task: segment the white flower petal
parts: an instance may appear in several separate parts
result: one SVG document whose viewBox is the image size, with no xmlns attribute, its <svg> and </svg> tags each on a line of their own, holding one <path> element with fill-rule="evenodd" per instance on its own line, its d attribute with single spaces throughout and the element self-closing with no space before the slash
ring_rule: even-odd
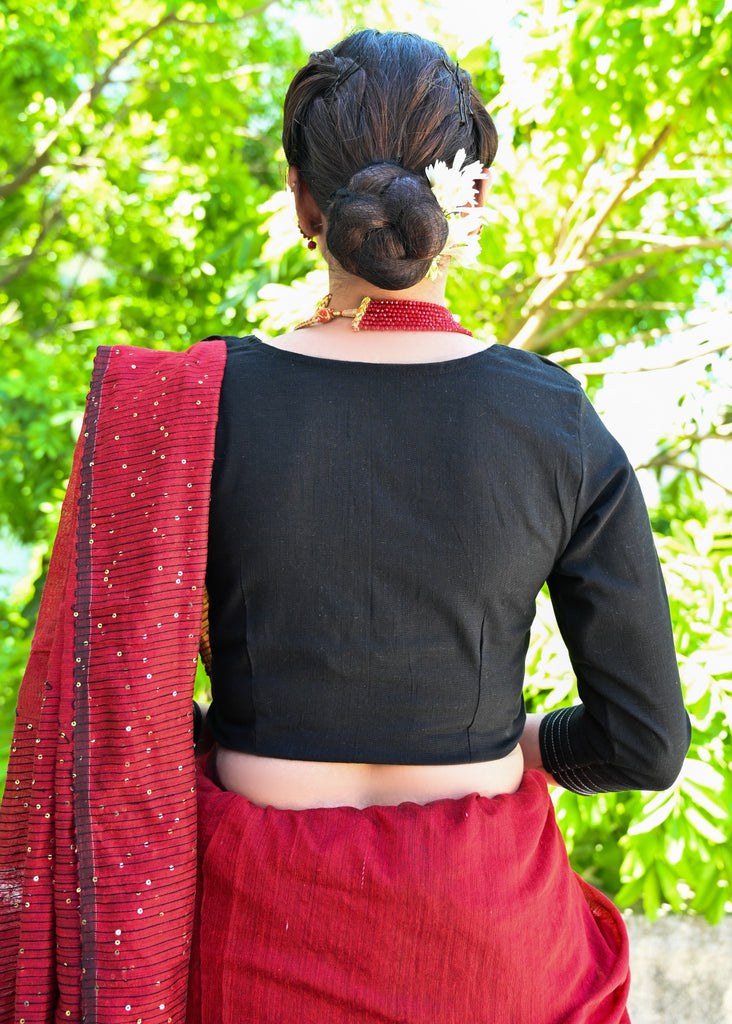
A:
<svg viewBox="0 0 732 1024">
<path fill-rule="evenodd" d="M 479 230 L 485 222 L 486 212 L 476 204 L 476 181 L 487 178 L 480 161 L 474 161 L 464 166 L 467 154 L 463 148 L 455 154 L 451 167 L 439 160 L 425 169 L 425 173 L 437 200 L 447 219 L 449 229 L 448 238 L 441 255 L 447 255 L 464 265 L 470 265 L 477 260 L 480 250 Z M 433 262 L 429 274 L 434 277 L 438 271 L 438 257 Z"/>
</svg>

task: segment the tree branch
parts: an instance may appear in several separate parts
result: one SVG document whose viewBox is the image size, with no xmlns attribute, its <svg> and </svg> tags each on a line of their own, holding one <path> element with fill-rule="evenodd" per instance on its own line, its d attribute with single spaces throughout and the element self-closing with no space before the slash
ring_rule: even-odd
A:
<svg viewBox="0 0 732 1024">
<path fill-rule="evenodd" d="M 615 341 L 608 345 L 599 345 L 589 348 L 573 348 L 551 354 L 552 361 L 563 364 L 579 363 L 583 357 L 593 358 L 597 356 L 608 357 L 617 349 L 632 343 L 643 343 L 656 340 L 672 332 L 658 328 L 653 328 L 647 331 L 637 333 Z M 710 325 L 714 321 L 708 320 L 700 323 L 687 323 L 673 329 L 674 336 L 687 331 L 698 331 Z"/>
<path fill-rule="evenodd" d="M 669 239 L 662 245 L 655 244 L 650 249 L 648 244 L 633 249 L 620 251 L 594 260 L 581 260 L 571 264 L 553 264 L 541 271 L 536 272 L 536 278 L 551 277 L 563 271 L 575 274 L 588 269 L 594 269 L 615 263 L 650 255 L 667 252 L 677 252 L 692 248 L 712 248 L 732 250 L 732 243 L 724 238 L 719 238 L 700 236 L 692 236 L 685 238 L 670 239 L 666 236 L 647 236 Z M 629 239 L 631 233 L 619 233 L 612 237 L 622 239 Z"/>
<path fill-rule="evenodd" d="M 656 301 L 646 301 L 611 299 L 605 301 L 598 299 L 574 302 L 568 301 L 559 301 L 552 308 L 557 311 L 565 311 L 578 310 L 577 316 L 585 312 L 589 313 L 600 310 L 623 310 L 647 312 L 656 311 L 681 312 L 697 308 L 694 304 Z M 564 322 L 565 330 L 568 323 L 571 318 Z M 546 335 L 542 335 L 542 341 L 546 340 Z"/>
<path fill-rule="evenodd" d="M 717 342 L 710 342 L 700 345 L 696 349 L 669 361 L 661 363 L 642 363 L 628 367 L 621 367 L 609 366 L 605 363 L 585 363 L 578 361 L 573 365 L 582 376 L 590 377 L 629 374 L 658 371 L 672 369 L 729 349 L 729 340 Z"/>
<path fill-rule="evenodd" d="M 80 321 L 63 324 L 59 324 L 58 320 L 53 320 L 27 336 L 34 341 L 38 341 L 48 336 L 63 332 L 79 332 L 98 328 L 99 327 L 106 326 L 116 321 L 109 319 L 90 320 Z"/>
<path fill-rule="evenodd" d="M 64 130 L 70 126 L 84 109 L 91 108 L 99 95 L 109 82 L 114 72 L 141 43 L 164 26 L 173 22 L 177 18 L 173 12 L 169 12 L 153 25 L 146 29 L 126 45 L 120 51 L 90 88 L 81 92 L 59 121 L 56 127 L 37 143 L 30 161 L 20 170 L 16 169 L 11 180 L 0 186 L 0 199 L 16 193 L 50 161 L 53 148 Z"/>
<path fill-rule="evenodd" d="M 648 244 L 632 249 L 624 250 L 594 259 L 579 260 L 572 263 L 554 263 L 541 270 L 537 270 L 529 277 L 515 286 L 513 299 L 507 302 L 502 315 L 502 323 L 509 325 L 514 311 L 524 301 L 523 293 L 535 286 L 543 278 L 552 278 L 563 272 L 574 275 L 586 270 L 593 270 L 620 262 L 697 248 L 732 250 L 732 243 L 723 237 L 694 236 L 674 238 L 667 236 L 656 236 L 668 239 L 664 245 L 656 245 L 652 247 Z M 544 334 L 536 341 L 535 350 L 541 351 L 547 343 L 563 331 L 559 330 Z M 732 219 L 718 228 L 718 235 L 723 236 L 732 223 Z M 616 238 L 629 237 L 623 233 L 611 237 Z"/>
<path fill-rule="evenodd" d="M 732 489 L 698 467 L 693 465 L 689 465 L 672 458 L 661 457 L 652 459 L 635 467 L 636 470 L 651 470 L 665 467 L 678 469 L 686 472 L 690 472 L 722 489 L 727 495 L 732 495 Z"/>
<path fill-rule="evenodd" d="M 599 294 L 597 298 L 581 304 L 577 303 L 557 303 L 551 310 L 572 309 L 576 311 L 556 326 L 544 332 L 534 342 L 534 351 L 542 351 L 556 339 L 578 324 L 597 309 L 633 309 L 682 311 L 696 308 L 685 304 L 663 303 L 641 303 L 634 305 L 630 299 L 623 303 L 612 303 L 613 296 L 621 293 L 637 282 L 658 276 L 659 268 L 654 266 L 639 269 L 636 273 L 623 277 Z M 639 334 L 637 340 L 647 340 L 662 335 L 663 331 L 656 329 L 656 333 Z M 689 266 L 689 262 L 677 264 L 666 269 L 668 274 L 672 274 Z M 728 307 L 722 307 L 714 312 L 726 311 Z M 688 325 L 697 328 L 704 325 Z M 627 340 L 636 340 L 634 337 Z M 550 310 L 547 317 L 552 314 Z"/>
<path fill-rule="evenodd" d="M 277 0 L 265 0 L 256 7 L 248 9 L 245 13 L 229 20 L 231 24 L 236 24 L 257 16 L 267 10 Z M 181 18 L 174 16 L 172 20 L 177 24 L 185 26 L 198 27 L 211 27 L 218 24 L 221 28 L 227 25 L 213 21 L 200 21 Z"/>
<path fill-rule="evenodd" d="M 29 253 L 17 260 L 10 270 L 0 280 L 0 289 L 4 289 L 14 280 L 24 272 L 37 256 L 41 245 L 54 226 L 63 218 L 57 203 L 56 207 L 49 218 L 41 225 L 37 236 Z"/>
<path fill-rule="evenodd" d="M 614 237 L 623 240 L 644 242 L 653 245 L 654 249 L 671 249 L 686 248 L 690 246 L 732 248 L 732 242 L 723 238 L 707 238 L 703 236 L 671 236 L 664 234 L 625 231 L 615 232 Z"/>
<path fill-rule="evenodd" d="M 552 277 L 541 280 L 526 303 L 524 321 L 507 340 L 509 345 L 529 349 L 535 349 L 537 336 L 543 324 L 551 313 L 550 302 L 574 274 L 569 268 L 584 256 L 604 224 L 624 198 L 628 190 L 660 150 L 673 130 L 673 125 L 669 123 L 661 131 L 652 144 L 610 193 L 595 214 L 588 219 L 576 232 L 571 232 L 558 256 L 558 270 Z"/>
<path fill-rule="evenodd" d="M 718 429 L 714 429 L 704 434 L 686 434 L 681 440 L 688 442 L 690 446 L 694 444 L 698 444 L 702 442 L 712 440 L 725 442 L 732 441 L 732 432 L 723 433 Z"/>
<path fill-rule="evenodd" d="M 589 246 L 603 225 L 621 202 L 630 188 L 638 179 L 647 165 L 652 161 L 664 145 L 674 128 L 673 124 L 667 123 L 651 145 L 636 164 L 625 176 L 618 185 L 615 190 L 610 193 L 605 202 L 594 216 L 587 222 L 571 252 L 569 258 L 578 258 Z"/>
<path fill-rule="evenodd" d="M 49 163 L 53 148 L 64 130 L 74 123 L 81 111 L 92 108 L 98 96 L 109 82 L 115 70 L 123 64 L 131 53 L 145 40 L 167 25 L 211 27 L 218 23 L 209 21 L 199 22 L 181 18 L 173 11 L 169 11 L 153 25 L 143 31 L 120 50 L 116 57 L 112 59 L 103 73 L 90 88 L 81 92 L 59 121 L 57 126 L 36 144 L 32 155 L 24 166 L 20 165 L 13 170 L 11 179 L 0 186 L 0 198 L 5 198 L 13 194 L 21 188 Z M 260 15 L 277 0 L 264 0 L 260 4 L 232 20 L 232 24 Z"/>
<path fill-rule="evenodd" d="M 606 157 L 606 147 L 603 147 L 591 158 L 581 173 L 581 177 L 576 197 L 565 210 L 555 236 L 552 246 L 552 251 L 559 251 L 566 241 L 575 217 L 582 209 L 592 194 L 591 190 L 585 190 L 585 185 L 593 169 L 602 158 Z"/>
<path fill-rule="evenodd" d="M 560 322 L 557 326 L 546 331 L 536 338 L 532 348 L 536 351 L 543 351 L 555 338 L 560 337 L 577 324 L 590 315 L 593 310 L 589 302 L 583 305 L 573 304 L 574 313 Z M 658 272 L 656 267 L 648 268 L 646 267 L 622 278 L 615 282 L 598 295 L 595 303 L 606 304 L 619 294 L 625 291 L 632 285 L 641 280 L 656 277 Z M 551 315 L 551 310 L 548 310 L 545 320 Z"/>
</svg>

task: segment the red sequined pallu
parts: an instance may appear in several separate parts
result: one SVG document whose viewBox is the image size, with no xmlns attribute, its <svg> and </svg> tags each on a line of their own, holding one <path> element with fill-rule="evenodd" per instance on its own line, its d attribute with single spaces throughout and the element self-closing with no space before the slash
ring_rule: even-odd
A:
<svg viewBox="0 0 732 1024">
<path fill-rule="evenodd" d="M 40 611 L 31 657 L 21 690 L 0 824 L 0 1023 L 49 1024 L 52 1020 L 104 1024 L 180 1024 L 184 1020 L 195 872 L 195 788 L 191 736 L 191 698 L 198 649 L 206 556 L 209 483 L 225 345 L 217 340 L 196 345 L 186 354 L 118 347 L 98 351 L 87 410 Z"/>
</svg>

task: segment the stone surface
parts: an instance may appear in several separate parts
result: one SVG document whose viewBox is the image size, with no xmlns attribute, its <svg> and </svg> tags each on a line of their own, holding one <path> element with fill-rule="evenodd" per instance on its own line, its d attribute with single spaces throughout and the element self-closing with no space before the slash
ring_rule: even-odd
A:
<svg viewBox="0 0 732 1024">
<path fill-rule="evenodd" d="M 732 915 L 714 927 L 700 919 L 688 917 L 660 917 L 652 924 L 644 918 L 632 916 L 627 920 L 631 953 L 631 987 L 629 1004 L 631 1024 L 732 1024 Z"/>
</svg>

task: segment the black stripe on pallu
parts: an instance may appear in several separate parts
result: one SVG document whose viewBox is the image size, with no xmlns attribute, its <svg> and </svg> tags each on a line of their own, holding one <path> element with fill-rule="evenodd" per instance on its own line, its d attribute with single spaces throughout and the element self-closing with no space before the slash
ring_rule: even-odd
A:
<svg viewBox="0 0 732 1024">
<path fill-rule="evenodd" d="M 76 547 L 76 593 L 74 643 L 74 760 L 75 764 L 73 784 L 80 895 L 80 932 L 82 975 L 81 980 L 81 1003 L 82 1019 L 90 1021 L 97 1020 L 97 907 L 95 877 L 95 861 L 90 799 L 90 715 L 88 702 L 92 588 L 91 525 L 92 519 L 94 463 L 103 379 L 111 356 L 111 347 L 98 348 L 93 370 L 84 425 L 84 444 L 81 462 Z"/>
</svg>

